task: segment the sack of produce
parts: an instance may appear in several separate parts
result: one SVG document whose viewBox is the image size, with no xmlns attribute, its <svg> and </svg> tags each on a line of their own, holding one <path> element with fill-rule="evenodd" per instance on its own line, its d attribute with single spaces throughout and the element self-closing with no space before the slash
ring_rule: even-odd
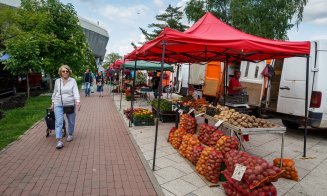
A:
<svg viewBox="0 0 327 196">
<path fill-rule="evenodd" d="M 200 145 L 194 147 L 193 150 L 191 163 L 192 161 L 193 165 L 196 165 L 199 159 L 204 148 L 204 145 L 203 147 L 200 143 Z"/>
<path fill-rule="evenodd" d="M 199 132 L 198 137 L 200 141 L 204 144 L 209 146 L 214 147 L 219 139 L 223 136 L 223 132 L 222 132 L 218 130 L 214 127 L 206 124 L 201 124 L 199 130 Z"/>
<path fill-rule="evenodd" d="M 222 172 L 225 177 L 230 184 L 239 192 L 244 196 L 275 196 L 277 195 L 277 191 L 275 187 L 272 183 L 267 183 L 255 188 L 251 190 L 249 186 L 246 182 L 242 181 L 238 181 L 234 179 L 232 179 L 232 173 L 225 170 L 225 171 Z"/>
<path fill-rule="evenodd" d="M 174 132 L 178 129 L 176 127 L 172 127 L 170 131 L 168 136 L 168 140 L 166 141 L 171 142 L 171 140 L 173 136 Z"/>
<path fill-rule="evenodd" d="M 223 160 L 223 155 L 218 151 L 214 149 L 215 150 L 210 151 L 208 157 L 207 162 L 206 160 L 204 171 L 204 175 L 207 180 L 212 183 L 218 183 L 220 172 L 221 164 Z"/>
<path fill-rule="evenodd" d="M 202 152 L 198 161 L 196 165 L 196 172 L 197 170 L 199 174 L 204 175 L 205 173 L 205 165 L 209 157 L 209 154 L 215 149 L 211 147 L 205 147 Z"/>
<path fill-rule="evenodd" d="M 175 130 L 171 139 L 171 142 L 170 142 L 175 149 L 179 149 L 180 146 L 182 142 L 182 137 L 187 134 L 186 130 L 181 128 L 179 128 Z"/>
<path fill-rule="evenodd" d="M 215 147 L 218 151 L 222 152 L 223 155 L 231 150 L 237 150 L 239 146 L 239 144 L 237 138 L 233 136 L 222 136 L 217 142 Z"/>
<path fill-rule="evenodd" d="M 185 114 L 181 115 L 181 118 L 179 123 L 179 127 L 184 129 L 188 132 L 186 133 L 195 134 L 196 130 L 197 122 L 196 124 L 196 119 L 192 117 L 188 114 Z"/>
<path fill-rule="evenodd" d="M 247 153 L 242 151 L 232 150 L 225 154 L 225 163 L 229 172 L 234 172 L 234 170 L 237 163 L 246 167 L 246 170 L 243 176 L 242 180 L 243 180 L 248 184 L 250 189 L 252 189 L 262 185 L 270 182 L 277 181 L 283 172 L 281 169 L 270 164 L 265 160 L 261 158 L 250 155 Z"/>
<path fill-rule="evenodd" d="M 227 182 L 223 183 L 222 185 L 227 196 L 243 196 L 242 193 L 235 188 L 234 187 L 231 183 Z"/>
<path fill-rule="evenodd" d="M 182 143 L 179 149 L 180 154 L 184 157 L 188 159 L 190 161 L 192 160 L 193 148 L 196 146 L 200 145 L 200 141 L 197 138 L 197 137 L 191 134 L 185 134 L 182 139 Z"/>
<path fill-rule="evenodd" d="M 282 164 L 282 170 L 284 170 L 281 177 L 288 179 L 294 180 L 295 181 L 299 181 L 299 178 L 298 173 L 295 167 L 295 162 L 291 159 L 283 159 Z M 277 158 L 273 160 L 273 162 L 274 166 L 279 167 L 280 167 L 280 158 Z"/>
</svg>

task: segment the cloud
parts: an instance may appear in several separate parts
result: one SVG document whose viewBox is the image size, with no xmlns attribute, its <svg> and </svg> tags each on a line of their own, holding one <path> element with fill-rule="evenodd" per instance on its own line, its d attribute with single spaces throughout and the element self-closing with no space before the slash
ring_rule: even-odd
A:
<svg viewBox="0 0 327 196">
<path fill-rule="evenodd" d="M 162 0 L 152 0 L 153 4 L 154 4 L 159 7 L 164 7 L 165 5 Z"/>
<path fill-rule="evenodd" d="M 145 15 L 146 11 L 150 10 L 149 9 L 147 6 L 143 5 L 138 5 L 127 7 L 121 7 L 110 5 L 108 5 L 104 7 L 101 12 L 106 18 L 113 21 L 118 20 L 125 20 L 123 21 L 130 20 L 135 20 L 137 17 L 137 15 Z"/>
<path fill-rule="evenodd" d="M 303 18 L 303 22 L 313 23 L 315 24 L 322 25 L 326 25 L 327 23 L 327 14 L 326 10 L 327 6 L 327 1 L 325 0 L 310 0 L 304 9 Z"/>
<path fill-rule="evenodd" d="M 311 40 L 327 40 L 327 34 L 323 34 L 325 35 L 316 35 L 312 36 Z"/>
</svg>

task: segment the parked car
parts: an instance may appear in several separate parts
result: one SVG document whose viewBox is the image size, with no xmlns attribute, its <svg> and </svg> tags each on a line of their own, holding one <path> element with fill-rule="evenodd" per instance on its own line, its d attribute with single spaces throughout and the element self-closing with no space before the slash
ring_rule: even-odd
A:
<svg viewBox="0 0 327 196">
<path fill-rule="evenodd" d="M 29 86 L 31 90 L 36 89 L 42 89 L 42 82 L 43 82 L 42 78 L 42 74 L 40 73 L 29 73 Z M 18 91 L 26 92 L 27 90 L 27 80 L 26 76 L 18 76 L 16 82 L 16 87 Z"/>
</svg>

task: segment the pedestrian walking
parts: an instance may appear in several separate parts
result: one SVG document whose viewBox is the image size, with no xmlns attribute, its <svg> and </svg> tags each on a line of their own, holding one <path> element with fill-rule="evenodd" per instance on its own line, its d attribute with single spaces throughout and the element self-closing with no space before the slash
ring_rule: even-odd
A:
<svg viewBox="0 0 327 196">
<path fill-rule="evenodd" d="M 84 79 L 85 92 L 85 96 L 90 96 L 91 90 L 91 85 L 93 81 L 93 79 L 92 75 L 89 70 L 90 69 L 86 69 L 85 74 L 84 72 L 84 77 L 83 81 Z"/>
<path fill-rule="evenodd" d="M 99 92 L 99 97 L 103 97 L 103 92 L 104 78 L 102 74 L 103 73 L 99 71 L 97 74 L 96 78 L 97 90 L 98 94 Z"/>
<path fill-rule="evenodd" d="M 80 101 L 80 97 L 78 87 L 75 79 L 70 77 L 72 71 L 68 65 L 62 65 L 58 71 L 60 78 L 56 79 L 52 96 L 52 102 L 51 109 L 54 110 L 55 118 L 55 129 L 57 142 L 56 149 L 60 149 L 64 147 L 64 144 L 62 140 L 62 129 L 64 121 L 64 115 L 65 113 L 68 120 L 68 133 L 67 142 L 71 142 L 73 140 L 73 136 L 75 127 L 76 113 L 76 108 L 79 112 L 81 106 Z"/>
</svg>

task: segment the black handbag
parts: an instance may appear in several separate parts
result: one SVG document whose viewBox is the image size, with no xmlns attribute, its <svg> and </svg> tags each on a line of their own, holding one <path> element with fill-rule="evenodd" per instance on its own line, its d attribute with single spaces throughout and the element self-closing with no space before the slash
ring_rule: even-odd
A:
<svg viewBox="0 0 327 196">
<path fill-rule="evenodd" d="M 75 105 L 64 106 L 62 98 L 61 87 L 61 79 L 60 81 L 60 90 L 61 100 L 63 107 L 63 109 L 64 113 L 69 114 L 76 112 L 75 111 Z"/>
</svg>

